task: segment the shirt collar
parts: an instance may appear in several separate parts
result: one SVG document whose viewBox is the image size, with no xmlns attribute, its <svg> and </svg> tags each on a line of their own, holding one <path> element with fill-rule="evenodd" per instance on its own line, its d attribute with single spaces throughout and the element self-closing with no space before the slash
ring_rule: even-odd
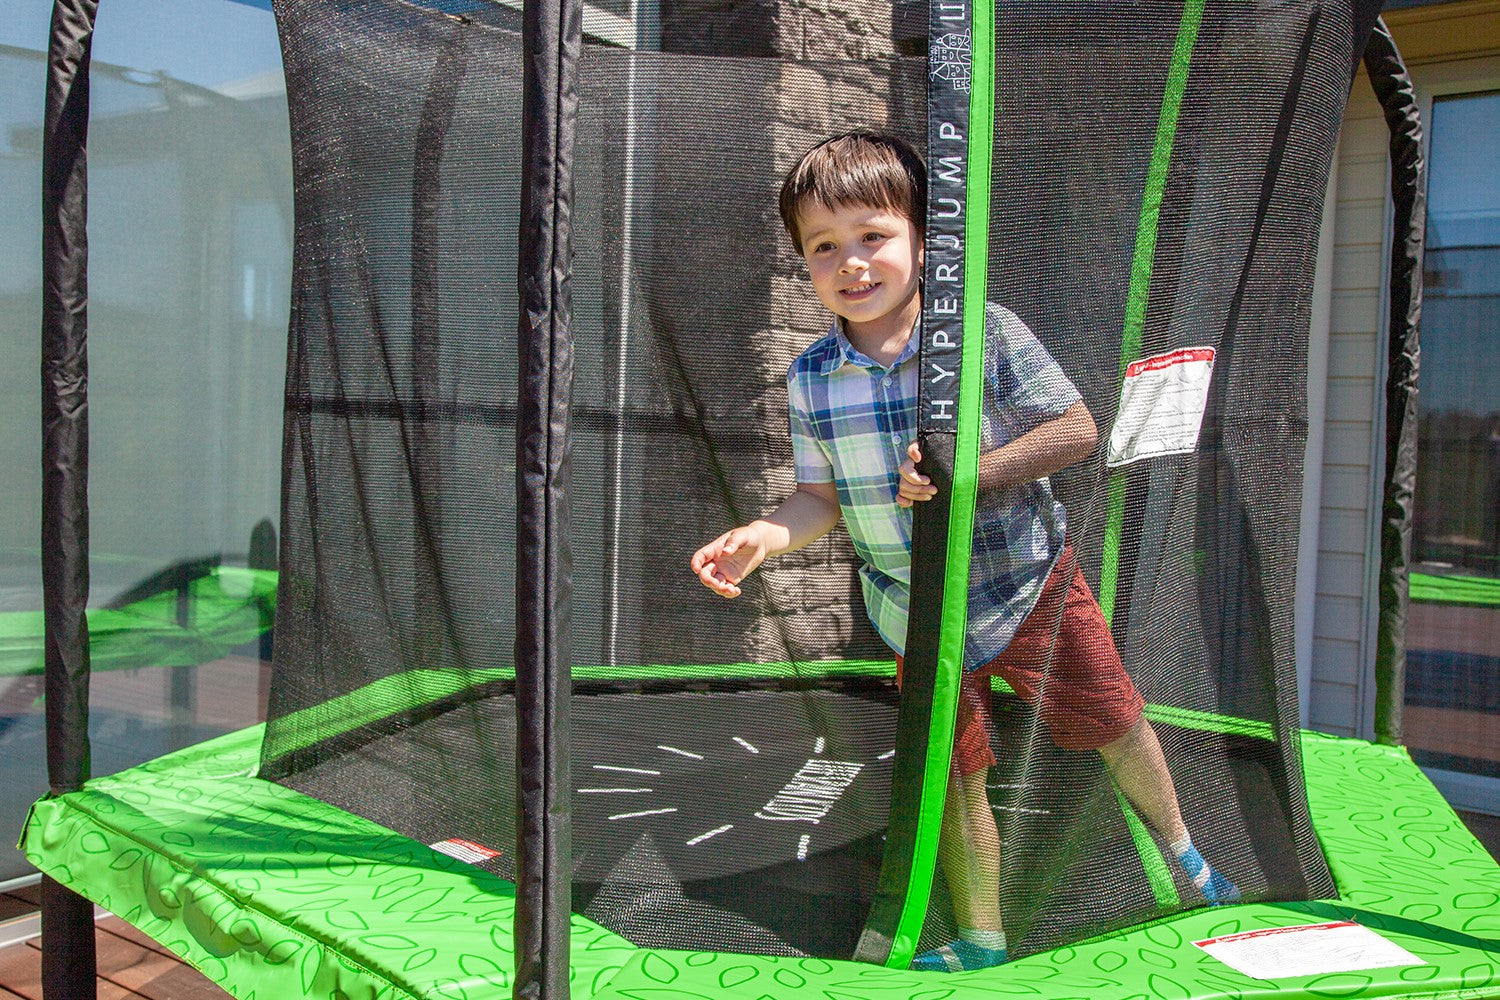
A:
<svg viewBox="0 0 1500 1000">
<path fill-rule="evenodd" d="M 835 317 L 830 329 L 835 349 L 826 352 L 822 360 L 819 373 L 828 376 L 847 363 L 869 370 L 888 370 L 855 348 L 846 335 L 841 318 Z M 920 344 L 919 331 L 914 329 L 902 351 L 888 369 L 893 370 L 917 354 Z"/>
</svg>

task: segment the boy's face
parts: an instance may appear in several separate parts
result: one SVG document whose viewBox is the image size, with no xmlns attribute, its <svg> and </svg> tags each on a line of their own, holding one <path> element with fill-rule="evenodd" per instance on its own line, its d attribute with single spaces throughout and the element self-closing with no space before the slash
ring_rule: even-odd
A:
<svg viewBox="0 0 1500 1000">
<path fill-rule="evenodd" d="M 826 307 L 845 320 L 845 331 L 850 335 L 884 337 L 911 330 L 920 312 L 920 282 L 923 251 L 911 220 L 896 211 L 865 205 L 852 205 L 831 208 L 811 201 L 798 212 L 803 252 L 816 293 Z"/>
</svg>

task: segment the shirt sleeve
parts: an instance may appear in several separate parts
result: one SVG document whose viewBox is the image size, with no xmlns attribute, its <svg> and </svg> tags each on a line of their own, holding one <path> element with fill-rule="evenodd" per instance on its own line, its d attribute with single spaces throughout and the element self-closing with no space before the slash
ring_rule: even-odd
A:
<svg viewBox="0 0 1500 1000">
<path fill-rule="evenodd" d="M 834 481 L 833 466 L 824 444 L 816 433 L 805 387 L 795 368 L 788 376 L 788 401 L 791 437 L 796 481 L 800 483 L 829 483 Z"/>
<path fill-rule="evenodd" d="M 1063 414 L 1082 399 L 1081 394 L 1050 354 L 1021 319 L 1007 309 L 990 304 L 986 313 L 986 413 L 999 437 L 990 447 L 1005 443 Z"/>
</svg>

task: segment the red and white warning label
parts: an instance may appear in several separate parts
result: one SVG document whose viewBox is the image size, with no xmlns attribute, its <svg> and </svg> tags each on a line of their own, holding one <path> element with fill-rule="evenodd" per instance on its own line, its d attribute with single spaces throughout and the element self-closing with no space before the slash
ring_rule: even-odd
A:
<svg viewBox="0 0 1500 1000">
<path fill-rule="evenodd" d="M 1197 947 L 1249 977 L 1266 980 L 1362 971 L 1372 969 L 1427 964 L 1416 956 L 1352 920 L 1244 932 L 1193 942 Z"/>
<path fill-rule="evenodd" d="M 468 863 L 478 865 L 500 856 L 501 852 L 471 841 L 456 838 L 452 838 L 429 845 L 432 849 Z"/>
<path fill-rule="evenodd" d="M 1127 365 L 1118 413 L 1110 436 L 1107 465 L 1117 467 L 1155 456 L 1191 453 L 1196 447 L 1207 399 L 1215 355 L 1213 347 L 1190 347 L 1138 360 Z"/>
</svg>

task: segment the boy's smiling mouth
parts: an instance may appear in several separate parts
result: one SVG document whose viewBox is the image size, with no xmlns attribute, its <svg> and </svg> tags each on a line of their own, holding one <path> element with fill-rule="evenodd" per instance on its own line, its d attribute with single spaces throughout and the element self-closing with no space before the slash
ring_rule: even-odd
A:
<svg viewBox="0 0 1500 1000">
<path fill-rule="evenodd" d="M 878 287 L 879 283 L 873 282 L 864 282 L 840 290 L 840 294 L 846 297 L 858 298 L 872 292 Z"/>
</svg>

